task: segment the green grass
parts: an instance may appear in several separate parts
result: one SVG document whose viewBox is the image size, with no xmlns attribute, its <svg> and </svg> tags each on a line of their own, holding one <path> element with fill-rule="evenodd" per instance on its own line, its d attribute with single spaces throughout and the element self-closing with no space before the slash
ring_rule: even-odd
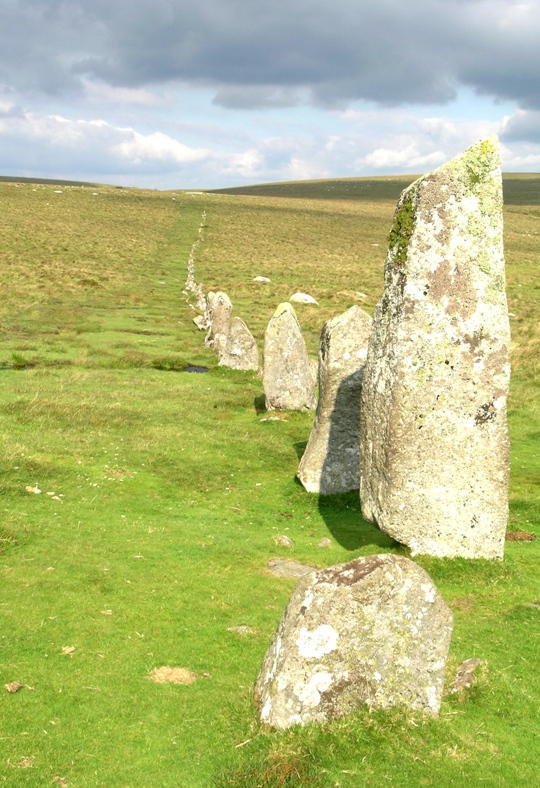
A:
<svg viewBox="0 0 540 788">
<path fill-rule="evenodd" d="M 322 567 L 380 551 L 407 553 L 372 525 L 361 521 L 356 494 L 324 498 L 307 494 L 294 479 L 299 453 L 309 434 L 311 415 L 292 412 L 285 421 L 261 422 L 261 381 L 256 375 L 217 368 L 182 294 L 186 261 L 205 208 L 208 222 L 196 257 L 196 275 L 206 288 L 224 288 L 259 340 L 276 304 L 298 289 L 314 294 L 321 306 L 297 309 L 313 356 L 322 322 L 356 302 L 373 308 L 379 296 L 394 199 L 331 199 L 315 184 L 310 195 L 266 196 L 164 193 L 127 189 L 67 187 L 58 195 L 50 185 L 0 184 L 0 278 L 3 294 L 0 319 L 0 427 L 3 450 L 0 484 L 4 515 L 0 521 L 0 686 L 16 679 L 26 686 L 14 695 L 0 689 L 0 784 L 20 786 L 67 784 L 71 786 L 298 786 L 535 784 L 538 720 L 539 542 L 507 542 L 505 562 L 421 559 L 455 613 L 455 626 L 448 669 L 448 678 L 463 659 L 475 656 L 485 660 L 476 686 L 467 696 L 446 698 L 437 721 L 400 711 L 358 714 L 327 725 L 272 733 L 258 725 L 251 697 L 253 683 L 294 581 L 272 577 L 265 569 L 268 559 L 282 554 Z M 539 211 L 524 179 L 524 204 L 517 194 L 505 214 L 510 308 L 513 312 L 514 370 L 510 424 L 512 440 L 511 530 L 539 531 L 538 285 Z M 153 684 L 145 675 L 159 665 L 185 666 L 201 677 L 189 686 Z M 294 550 L 275 546 L 272 538 L 283 532 L 294 538 Z M 209 366 L 207 375 L 182 372 L 189 363 Z M 256 629 L 244 637 L 227 629 L 242 624 Z M 258 273 L 272 277 L 267 286 L 251 282 Z M 330 549 L 317 546 L 326 535 L 333 541 Z M 37 483 L 41 495 L 24 490 Z"/>
</svg>

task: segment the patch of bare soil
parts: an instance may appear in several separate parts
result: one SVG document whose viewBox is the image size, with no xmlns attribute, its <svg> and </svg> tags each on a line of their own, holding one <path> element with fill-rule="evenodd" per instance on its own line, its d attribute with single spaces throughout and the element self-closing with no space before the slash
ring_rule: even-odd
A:
<svg viewBox="0 0 540 788">
<path fill-rule="evenodd" d="M 518 530 L 516 531 L 508 531 L 505 537 L 507 541 L 533 541 L 536 539 L 536 535 L 528 531 L 522 530 Z"/>
<path fill-rule="evenodd" d="M 195 682 L 200 677 L 185 667 L 162 666 L 153 669 L 147 676 L 148 678 L 157 683 L 191 684 Z"/>
</svg>

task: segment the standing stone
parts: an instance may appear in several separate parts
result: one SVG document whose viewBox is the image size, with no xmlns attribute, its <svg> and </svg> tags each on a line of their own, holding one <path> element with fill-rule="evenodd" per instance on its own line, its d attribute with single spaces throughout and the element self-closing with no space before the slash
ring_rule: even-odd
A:
<svg viewBox="0 0 540 788">
<path fill-rule="evenodd" d="M 259 366 L 259 355 L 256 341 L 244 321 L 238 317 L 234 317 L 230 322 L 230 326 L 225 345 L 219 348 L 218 353 L 219 358 L 218 365 L 239 370 L 258 370 Z"/>
<path fill-rule="evenodd" d="M 278 306 L 267 327 L 265 334 L 263 384 L 267 410 L 306 410 L 315 408 L 316 400 L 308 355 L 305 344 L 295 312 L 290 303 L 284 302 Z"/>
<path fill-rule="evenodd" d="M 255 690 L 261 721 L 277 728 L 344 716 L 365 704 L 372 708 L 400 706 L 438 713 L 443 689 L 445 667 L 452 630 L 452 614 L 427 573 L 413 562 L 402 556 L 384 554 L 355 559 L 348 563 L 316 571 L 301 577 L 291 597 L 274 639 L 264 659 Z"/>
<path fill-rule="evenodd" d="M 459 157 L 413 183 L 402 194 L 395 213 L 385 267 L 385 292 L 376 310 L 363 381 L 361 415 L 361 498 L 363 515 L 416 554 L 478 558 L 502 558 L 508 506 L 508 444 L 506 406 L 509 382 L 509 326 L 506 297 L 502 229 L 502 185 L 497 140 L 492 138 L 475 145 Z"/>
<path fill-rule="evenodd" d="M 207 296 L 207 315 L 210 325 L 208 333 L 205 339 L 205 345 L 208 347 L 214 347 L 216 351 L 225 346 L 230 327 L 231 315 L 233 306 L 227 294 L 221 291 L 210 291 Z"/>
<path fill-rule="evenodd" d="M 356 305 L 327 322 L 321 332 L 319 356 L 319 396 L 314 424 L 304 453 L 299 466 L 297 476 L 307 491 L 323 494 L 332 494 L 345 492 L 359 488 L 359 425 L 361 385 L 372 321 L 371 317 Z"/>
</svg>

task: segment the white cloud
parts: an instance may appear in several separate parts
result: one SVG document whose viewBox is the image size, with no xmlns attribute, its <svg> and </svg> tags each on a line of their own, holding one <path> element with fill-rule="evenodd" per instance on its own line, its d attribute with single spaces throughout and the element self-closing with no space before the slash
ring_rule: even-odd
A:
<svg viewBox="0 0 540 788">
<path fill-rule="evenodd" d="M 444 152 L 440 150 L 425 154 L 421 154 L 415 145 L 411 144 L 404 148 L 378 148 L 372 151 L 364 157 L 357 160 L 357 163 L 378 170 L 393 170 L 397 172 L 401 170 L 411 171 L 419 168 L 432 167 L 436 166 L 444 162 L 446 156 Z"/>
<path fill-rule="evenodd" d="M 286 168 L 286 180 L 302 180 L 319 179 L 329 177 L 328 169 L 323 165 L 312 160 L 307 160 L 300 157 L 292 156 Z"/>
<path fill-rule="evenodd" d="M 191 148 L 163 133 L 157 132 L 146 135 L 141 134 L 131 129 L 118 129 L 125 134 L 127 138 L 111 148 L 112 152 L 136 165 L 146 161 L 171 162 L 179 164 L 199 162 L 211 156 L 210 150 Z"/>
<path fill-rule="evenodd" d="M 186 122 L 170 125 L 170 133 L 154 128 L 143 128 L 98 118 L 70 118 L 63 114 L 29 112 L 2 98 L 0 102 L 0 173 L 49 177 L 61 177 L 167 188 L 208 188 L 249 183 L 347 176 L 427 172 L 458 154 L 476 140 L 499 130 L 503 131 L 503 160 L 505 168 L 518 171 L 539 169 L 540 145 L 522 141 L 520 128 L 526 125 L 526 132 L 539 121 L 536 113 L 516 112 L 497 121 L 427 117 L 401 111 L 398 116 L 389 110 L 362 112 L 353 117 L 329 111 L 320 127 L 313 124 L 311 117 L 301 123 L 290 123 L 285 134 L 278 133 L 284 127 L 280 119 L 273 125 L 266 123 L 265 130 L 278 132 L 261 138 L 257 124 L 239 128 L 229 124 L 222 135 L 216 134 L 216 125 L 200 126 L 195 133 Z M 152 123 L 152 115 L 144 114 L 144 124 Z M 511 131 L 519 137 L 514 141 Z"/>
<path fill-rule="evenodd" d="M 259 177 L 263 171 L 261 167 L 263 160 L 260 152 L 255 148 L 251 148 L 238 154 L 233 154 L 226 157 L 222 167 L 222 172 L 226 175 L 240 177 L 244 179 L 251 179 Z"/>
</svg>

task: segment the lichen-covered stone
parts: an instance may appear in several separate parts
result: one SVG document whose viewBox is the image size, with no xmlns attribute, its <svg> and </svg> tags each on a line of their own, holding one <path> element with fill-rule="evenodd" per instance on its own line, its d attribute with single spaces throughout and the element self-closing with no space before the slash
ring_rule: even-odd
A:
<svg viewBox="0 0 540 788">
<path fill-rule="evenodd" d="M 234 317 L 230 322 L 228 334 L 226 338 L 226 342 L 221 344 L 218 349 L 218 364 L 232 369 L 243 370 L 258 370 L 259 366 L 259 355 L 256 341 L 243 320 L 238 317 Z"/>
<path fill-rule="evenodd" d="M 316 400 L 308 355 L 296 314 L 290 303 L 286 302 L 280 304 L 269 322 L 265 333 L 263 383 L 267 410 L 306 410 L 315 408 Z"/>
<path fill-rule="evenodd" d="M 278 728 L 344 716 L 364 705 L 378 709 L 398 706 L 438 713 L 443 689 L 445 667 L 452 630 L 452 614 L 426 572 L 406 557 L 386 554 L 356 559 L 348 563 L 316 571 L 299 579 L 273 641 L 264 659 L 255 690 L 261 721 Z"/>
<path fill-rule="evenodd" d="M 361 386 L 372 320 L 370 316 L 357 306 L 353 306 L 345 312 L 325 323 L 321 333 L 319 356 L 319 396 L 314 424 L 304 453 L 300 462 L 297 475 L 307 491 L 323 494 L 341 493 L 359 488 L 359 422 Z"/>
<path fill-rule="evenodd" d="M 205 339 L 205 345 L 208 347 L 214 347 L 217 353 L 221 347 L 225 347 L 230 328 L 231 314 L 233 306 L 227 294 L 222 291 L 210 291 L 206 296 L 207 304 L 206 314 L 209 324 L 209 330 Z"/>
<path fill-rule="evenodd" d="M 385 267 L 385 292 L 376 310 L 363 381 L 361 415 L 361 497 L 363 517 L 375 521 L 389 535 L 410 547 L 413 554 L 478 558 L 502 558 L 508 507 L 508 446 L 506 408 L 509 380 L 509 325 L 506 299 L 502 228 L 502 186 L 497 139 L 488 139 L 471 147 L 466 153 L 413 183 L 403 192 L 396 210 Z"/>
</svg>

